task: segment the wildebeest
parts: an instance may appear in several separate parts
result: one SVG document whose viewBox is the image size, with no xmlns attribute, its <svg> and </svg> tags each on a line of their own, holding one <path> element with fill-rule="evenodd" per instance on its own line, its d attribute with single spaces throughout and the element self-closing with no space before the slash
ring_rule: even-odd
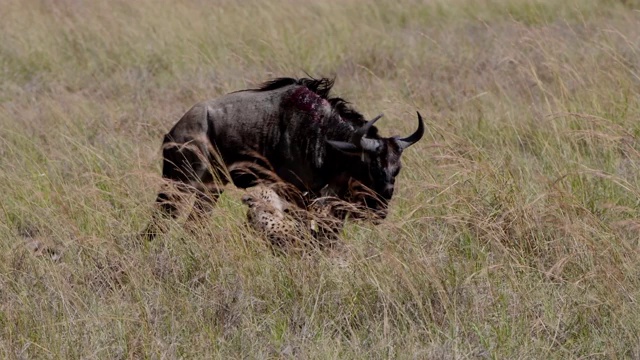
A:
<svg viewBox="0 0 640 360">
<path fill-rule="evenodd" d="M 386 218 L 388 202 L 392 197 L 396 178 L 401 168 L 401 153 L 423 137 L 425 124 L 418 112 L 418 129 L 408 137 L 381 137 L 374 124 L 382 115 L 368 121 L 342 98 L 329 96 L 334 83 L 332 79 L 290 78 L 279 78 L 265 83 L 257 89 L 242 90 L 224 95 L 219 98 L 198 103 L 185 113 L 164 138 L 162 176 L 175 184 L 180 193 L 196 193 L 194 215 L 206 213 L 215 202 L 222 191 L 221 186 L 231 181 L 238 187 L 247 188 L 255 185 L 259 179 L 229 170 L 234 163 L 254 161 L 273 170 L 278 177 L 308 194 L 310 199 L 328 195 L 344 199 L 348 198 L 349 184 L 354 180 L 371 189 L 375 195 L 362 199 L 362 205 L 376 213 L 379 218 Z M 159 193 L 156 200 L 160 213 L 175 217 L 178 203 L 183 198 L 164 188 Z M 146 236 L 153 237 L 158 230 L 153 221 L 146 231 Z"/>
</svg>

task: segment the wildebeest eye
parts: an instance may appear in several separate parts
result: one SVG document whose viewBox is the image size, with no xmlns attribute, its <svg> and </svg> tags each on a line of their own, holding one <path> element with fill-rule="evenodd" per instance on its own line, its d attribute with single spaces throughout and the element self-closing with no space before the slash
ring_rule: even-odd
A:
<svg viewBox="0 0 640 360">
<path fill-rule="evenodd" d="M 392 176 L 395 177 L 399 174 L 400 170 L 400 168 L 398 168 L 393 172 Z"/>
</svg>

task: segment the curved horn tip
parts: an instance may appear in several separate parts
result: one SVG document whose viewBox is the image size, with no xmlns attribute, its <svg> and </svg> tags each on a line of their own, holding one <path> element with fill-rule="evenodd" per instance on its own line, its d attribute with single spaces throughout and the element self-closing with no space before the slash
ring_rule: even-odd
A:
<svg viewBox="0 0 640 360">
<path fill-rule="evenodd" d="M 362 137 L 365 137 L 369 130 L 374 124 L 375 122 L 385 115 L 382 113 L 377 116 L 371 120 L 368 121 L 359 128 L 356 131 L 353 135 L 352 140 L 353 144 L 359 144 Z"/>
<path fill-rule="evenodd" d="M 424 133 L 424 129 L 425 127 L 424 122 L 419 112 L 417 110 L 418 122 L 418 127 L 416 131 L 411 135 L 405 138 L 398 139 L 399 146 L 400 144 L 401 149 L 405 149 L 418 141 L 423 137 Z"/>
<path fill-rule="evenodd" d="M 368 130 L 370 127 L 374 125 L 374 123 L 384 116 L 383 112 L 372 119 L 366 122 L 366 123 L 360 128 L 364 130 L 364 129 Z"/>
<path fill-rule="evenodd" d="M 369 123 L 372 123 L 378 120 L 384 116 L 384 113 L 380 113 L 380 114 L 376 116 L 376 117 L 369 121 Z"/>
</svg>

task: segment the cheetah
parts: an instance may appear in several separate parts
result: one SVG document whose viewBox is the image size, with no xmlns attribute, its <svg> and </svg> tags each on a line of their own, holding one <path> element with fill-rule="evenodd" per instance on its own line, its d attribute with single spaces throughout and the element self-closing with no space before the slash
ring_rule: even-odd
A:
<svg viewBox="0 0 640 360">
<path fill-rule="evenodd" d="M 247 219 L 249 226 L 262 235 L 266 237 L 273 246 L 283 246 L 288 242 L 290 237 L 295 236 L 297 225 L 294 219 L 286 213 L 290 210 L 290 204 L 286 202 L 270 187 L 259 186 L 251 189 L 252 190 L 242 198 L 242 202 L 248 206 Z"/>
<path fill-rule="evenodd" d="M 331 203 L 326 201 L 313 201 L 306 210 L 284 199 L 273 188 L 266 186 L 258 186 L 253 188 L 242 198 L 242 202 L 248 206 L 247 221 L 249 226 L 268 240 L 271 246 L 278 248 L 282 248 L 291 246 L 300 247 L 316 246 L 322 248 L 333 245 L 339 240 L 338 235 L 343 225 L 343 221 L 332 215 Z"/>
</svg>

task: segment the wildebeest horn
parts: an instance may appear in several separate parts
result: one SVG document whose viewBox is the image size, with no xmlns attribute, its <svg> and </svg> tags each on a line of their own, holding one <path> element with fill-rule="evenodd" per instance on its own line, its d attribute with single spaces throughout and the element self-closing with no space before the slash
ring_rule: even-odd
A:
<svg viewBox="0 0 640 360">
<path fill-rule="evenodd" d="M 405 138 L 395 138 L 400 148 L 403 150 L 412 145 L 418 141 L 423 137 L 424 133 L 424 123 L 422 118 L 419 112 L 417 112 L 418 120 L 418 129 L 411 135 Z"/>
<path fill-rule="evenodd" d="M 377 116 L 360 127 L 354 134 L 352 140 L 353 144 L 361 148 L 366 151 L 373 152 L 377 151 L 379 144 L 379 140 L 369 139 L 365 137 L 371 127 L 373 126 L 376 121 L 383 117 L 382 113 Z"/>
<path fill-rule="evenodd" d="M 383 113 L 379 115 L 364 124 L 353 134 L 350 142 L 327 140 L 328 143 L 335 148 L 344 152 L 351 153 L 356 153 L 362 150 L 374 152 L 379 148 L 379 140 L 369 139 L 365 136 L 376 121 L 383 117 Z"/>
<path fill-rule="evenodd" d="M 364 150 L 370 152 L 376 152 L 378 149 L 380 145 L 380 141 L 378 140 L 371 139 L 364 137 L 362 137 L 360 141 L 360 147 Z"/>
<path fill-rule="evenodd" d="M 360 142 L 360 139 L 365 136 L 376 121 L 383 117 L 382 113 L 377 116 L 363 125 L 353 134 L 352 141 L 354 144 L 358 146 Z"/>
<path fill-rule="evenodd" d="M 346 153 L 358 153 L 360 148 L 357 146 L 350 142 L 337 141 L 331 140 L 326 140 L 327 143 L 333 147 L 337 149 Z"/>
</svg>

